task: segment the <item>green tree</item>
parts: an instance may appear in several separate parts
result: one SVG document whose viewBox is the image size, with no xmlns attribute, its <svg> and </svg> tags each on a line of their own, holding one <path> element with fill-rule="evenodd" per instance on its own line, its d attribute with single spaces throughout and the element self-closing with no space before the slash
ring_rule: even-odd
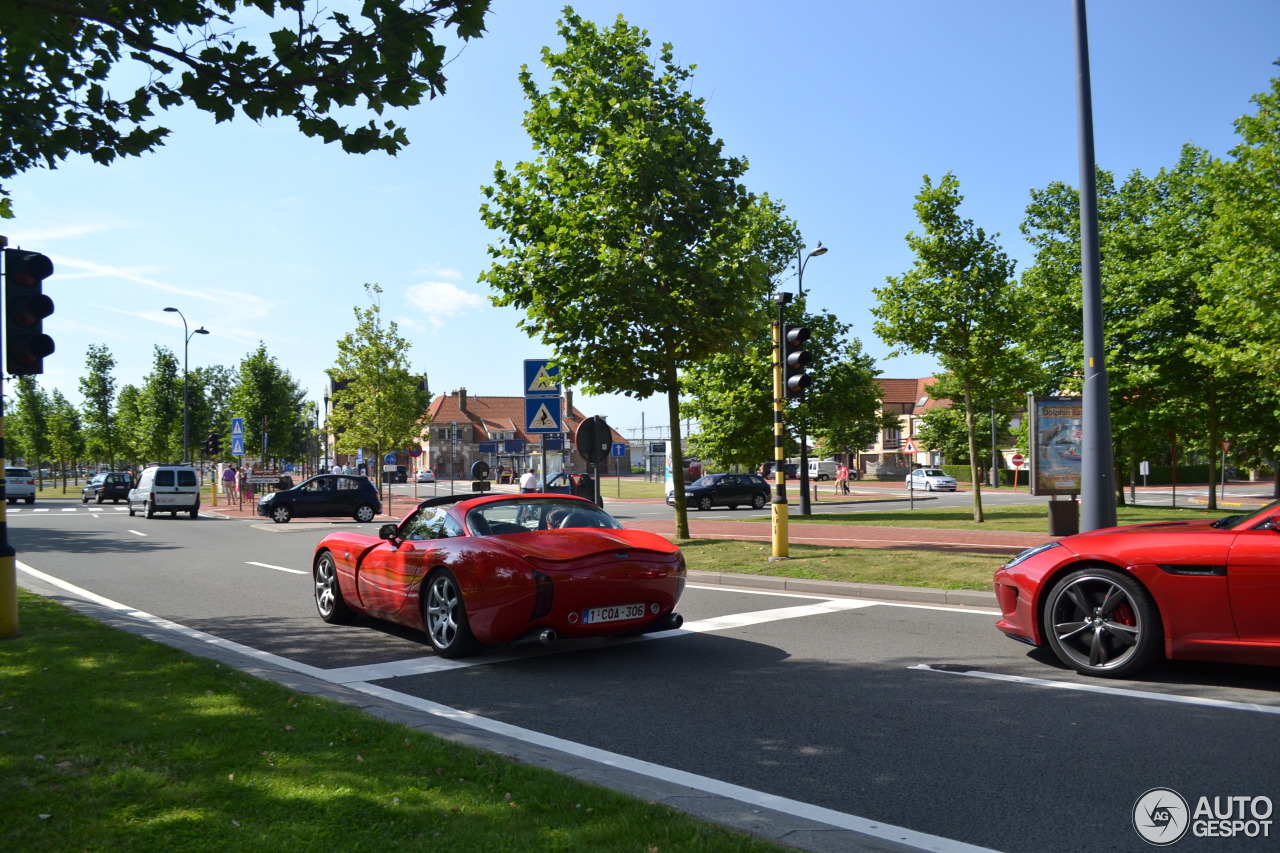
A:
<svg viewBox="0 0 1280 853">
<path fill-rule="evenodd" d="M 347 108 L 361 106 L 380 117 L 387 107 L 406 109 L 445 92 L 445 48 L 436 42 L 435 29 L 453 29 L 463 40 L 481 36 L 490 0 L 370 0 L 327 15 L 305 14 L 302 0 L 154 0 L 146 3 L 30 2 L 4 2 L 0 41 L 0 181 L 37 166 L 53 167 L 73 154 L 86 154 L 104 165 L 119 156 L 140 155 L 161 145 L 169 130 L 149 122 L 156 110 L 190 104 L 226 122 L 238 111 L 256 123 L 267 117 L 291 117 L 305 135 L 341 144 L 347 152 L 397 151 L 409 142 L 403 130 L 390 120 L 352 127 L 341 124 L 332 114 L 351 115 Z M 106 86 L 128 76 L 147 81 L 124 97 L 113 97 Z M 259 33 L 278 22 L 286 24 L 253 42 L 240 38 L 244 33 Z M 12 217 L 8 195 L 0 186 L 0 218 Z M 130 59 L 132 68 L 117 67 Z"/>
<path fill-rule="evenodd" d="M 902 276 L 887 277 L 888 287 L 874 290 L 879 300 L 872 309 L 875 332 L 889 345 L 898 347 L 895 352 L 931 353 L 961 385 L 969 447 L 975 522 L 983 522 L 975 420 L 975 396 L 1006 370 L 1010 349 L 1017 339 L 1018 303 L 1012 280 L 1014 264 L 991 237 L 957 212 L 962 199 L 957 178 L 948 172 L 935 187 L 927 175 L 914 206 L 925 233 L 909 233 L 905 239 L 917 258 L 914 267 Z"/>
<path fill-rule="evenodd" d="M 750 468 L 774 455 L 772 318 L 777 308 L 766 308 L 757 324 L 759 332 L 732 352 L 715 355 L 688 368 L 682 375 L 681 417 L 696 419 L 700 427 L 690 439 L 690 452 L 725 465 L 738 465 Z M 789 456 L 799 447 L 794 431 L 804 425 L 807 436 L 835 453 L 847 447 L 860 448 L 873 441 L 878 430 L 879 388 L 874 379 L 879 373 L 857 339 L 848 337 L 850 327 L 828 312 L 806 313 L 803 299 L 786 306 L 788 324 L 810 327 L 812 337 L 806 348 L 815 358 L 807 372 L 815 378 L 803 401 L 793 406 L 784 419 L 790 429 L 785 453 Z"/>
<path fill-rule="evenodd" d="M 16 406 L 6 425 L 6 434 L 7 453 L 14 459 L 21 458 L 28 467 L 38 472 L 42 462 L 48 458 L 50 452 L 47 421 L 50 409 L 49 397 L 33 376 L 17 376 L 12 378 L 15 388 Z"/>
<path fill-rule="evenodd" d="M 529 105 L 523 122 L 537 156 L 508 170 L 497 163 L 493 184 L 483 188 L 482 220 L 501 237 L 489 250 L 495 262 L 481 277 L 497 291 L 494 304 L 524 309 L 521 327 L 550 347 L 563 380 L 594 393 L 621 393 L 643 399 L 658 393 L 666 394 L 674 457 L 677 537 L 688 537 L 679 406 L 680 371 L 715 354 L 729 352 L 755 333 L 759 304 L 769 293 L 773 276 L 787 265 L 796 247 L 795 226 L 767 196 L 753 197 L 740 183 L 747 161 L 725 156 L 705 117 L 703 101 L 684 90 L 692 71 L 674 64 L 672 46 L 664 44 L 654 64 L 648 35 L 619 18 L 610 29 L 600 28 L 566 8 L 558 30 L 566 45 L 560 53 L 544 48 L 542 60 L 553 78 L 543 91 L 527 68 L 518 76 Z"/>
<path fill-rule="evenodd" d="M 82 398 L 82 418 L 86 454 L 92 460 L 114 466 L 119 447 L 115 426 L 116 382 L 113 372 L 116 365 L 116 360 L 105 345 L 91 344 L 88 349 L 85 368 L 87 373 L 79 380 L 79 388 Z"/>
<path fill-rule="evenodd" d="M 377 284 L 366 284 L 365 288 L 372 302 L 370 307 L 355 307 L 356 328 L 337 342 L 339 358 L 327 374 L 336 383 L 328 429 L 337 435 L 337 450 L 346 453 L 372 448 L 375 460 L 381 460 L 385 451 L 416 445 L 425 437 L 427 398 L 421 376 L 411 372 L 408 355 L 411 344 L 399 335 L 397 322 L 383 323 L 380 302 L 382 290 Z"/>
<path fill-rule="evenodd" d="M 142 423 L 142 391 L 136 386 L 127 384 L 122 386 L 117 397 L 115 434 L 118 442 L 118 451 L 121 457 L 129 463 L 126 467 L 137 470 L 146 456 L 145 447 L 145 433 Z"/>
<path fill-rule="evenodd" d="M 66 398 L 58 388 L 51 393 L 47 424 L 50 452 L 53 459 L 57 461 L 64 494 L 67 486 L 67 471 L 81 454 L 84 446 L 79 412 Z"/>
<path fill-rule="evenodd" d="M 1212 273 L 1218 261 L 1208 239 L 1214 214 L 1211 188 L 1218 165 L 1204 151 L 1185 145 L 1177 164 L 1149 178 L 1135 171 L 1118 188 L 1110 172 L 1097 170 L 1106 355 L 1118 500 L 1123 503 L 1124 468 L 1133 469 L 1139 460 L 1165 454 L 1169 432 L 1177 433 L 1181 445 L 1193 442 L 1210 451 L 1211 471 L 1222 432 L 1247 406 L 1226 403 L 1225 388 L 1231 387 L 1221 367 L 1209 360 L 1197 362 L 1195 353 L 1211 350 L 1221 336 L 1198 320 L 1204 300 L 1200 283 Z M 1057 183 L 1033 192 L 1023 228 L 1037 255 L 1021 279 L 1027 301 L 1037 307 L 1027 318 L 1027 344 L 1048 368 L 1048 387 L 1079 394 L 1083 354 L 1078 192 L 1065 184 Z M 1249 394 L 1246 388 L 1232 388 L 1232 398 Z"/>
<path fill-rule="evenodd" d="M 138 399 L 138 416 L 136 440 L 143 462 L 171 462 L 181 457 L 182 441 L 182 385 L 180 363 L 169 348 L 155 345 L 152 371 L 143 380 Z"/>
<path fill-rule="evenodd" d="M 264 463 L 271 458 L 286 457 L 297 442 L 299 433 L 305 431 L 303 407 L 306 393 L 288 372 L 280 367 L 276 359 L 268 354 L 264 343 L 260 342 L 257 350 L 245 357 L 240 363 L 231 393 L 231 405 L 237 414 L 245 418 L 246 452 L 248 456 L 257 456 L 265 445 Z M 250 437 L 256 435 L 259 443 L 255 446 Z"/>
</svg>

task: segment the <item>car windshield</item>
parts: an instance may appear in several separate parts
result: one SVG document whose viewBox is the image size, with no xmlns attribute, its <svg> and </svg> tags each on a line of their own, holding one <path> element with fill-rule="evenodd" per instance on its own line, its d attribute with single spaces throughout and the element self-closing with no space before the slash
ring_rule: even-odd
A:
<svg viewBox="0 0 1280 853">
<path fill-rule="evenodd" d="M 724 475 L 709 475 L 699 478 L 690 485 L 691 488 L 706 488 L 721 484 L 724 480 Z"/>
<path fill-rule="evenodd" d="M 926 469 L 918 472 L 920 476 L 935 477 L 945 477 L 946 475 L 943 471 L 936 469 Z"/>
<path fill-rule="evenodd" d="M 506 500 L 484 504 L 473 509 L 467 514 L 467 524 L 473 535 L 488 536 L 567 528 L 593 528 L 620 529 L 621 525 L 605 512 L 592 504 L 581 501 L 552 498 L 544 499 L 529 498 Z"/>
</svg>

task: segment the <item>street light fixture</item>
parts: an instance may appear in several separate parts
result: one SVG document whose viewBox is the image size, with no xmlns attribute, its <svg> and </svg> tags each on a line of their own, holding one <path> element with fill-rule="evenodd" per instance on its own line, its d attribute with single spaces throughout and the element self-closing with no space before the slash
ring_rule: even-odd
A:
<svg viewBox="0 0 1280 853">
<path fill-rule="evenodd" d="M 807 438 L 806 431 L 803 419 L 799 419 L 800 463 L 799 467 L 800 481 L 800 515 L 807 516 L 811 514 L 809 485 Z M 810 259 L 827 253 L 828 249 L 819 240 L 816 247 L 804 256 L 802 247 L 797 249 L 797 272 L 798 296 L 803 299 L 803 275 L 805 267 Z"/>
<path fill-rule="evenodd" d="M 174 307 L 165 307 L 163 311 L 178 313 L 183 322 L 184 332 L 184 375 L 183 398 L 183 463 L 188 465 L 190 461 L 189 450 L 189 416 L 188 393 L 188 355 L 190 338 L 196 334 L 211 334 L 203 326 L 188 333 L 187 321 L 181 311 Z"/>
</svg>

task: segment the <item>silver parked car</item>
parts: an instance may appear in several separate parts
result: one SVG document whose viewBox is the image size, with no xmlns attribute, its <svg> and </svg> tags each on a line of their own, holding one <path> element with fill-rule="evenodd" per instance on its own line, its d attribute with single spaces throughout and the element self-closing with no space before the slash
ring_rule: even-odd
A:
<svg viewBox="0 0 1280 853">
<path fill-rule="evenodd" d="M 908 489 L 930 491 L 957 491 L 957 481 L 938 468 L 921 468 L 913 471 L 907 476 L 905 482 Z"/>
<path fill-rule="evenodd" d="M 29 504 L 34 504 L 36 497 L 36 483 L 30 470 L 24 467 L 8 466 L 5 469 L 5 477 L 6 483 L 5 492 L 8 503 L 14 503 L 20 499 Z"/>
</svg>

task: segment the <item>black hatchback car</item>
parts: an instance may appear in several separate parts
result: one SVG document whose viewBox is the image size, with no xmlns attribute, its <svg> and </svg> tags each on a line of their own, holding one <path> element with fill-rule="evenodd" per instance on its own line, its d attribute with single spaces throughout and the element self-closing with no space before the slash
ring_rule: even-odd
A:
<svg viewBox="0 0 1280 853">
<path fill-rule="evenodd" d="M 700 510 L 708 510 L 717 505 L 726 506 L 730 509 L 735 509 L 740 505 L 749 505 L 757 509 L 763 508 L 770 499 L 769 486 L 763 478 L 755 474 L 715 474 L 702 477 L 685 487 L 686 506 L 695 506 Z M 666 503 L 674 506 L 674 492 L 668 492 Z"/>
<path fill-rule="evenodd" d="M 106 472 L 95 475 L 82 489 L 82 503 L 87 503 L 92 500 L 99 504 L 107 500 L 117 503 L 122 500 L 127 500 L 129 492 L 133 486 L 133 476 L 127 472 Z"/>
<path fill-rule="evenodd" d="M 325 474 L 313 477 L 296 486 L 267 494 L 260 498 L 256 511 L 257 515 L 271 518 L 276 523 L 285 523 L 294 517 L 316 517 L 349 516 L 360 522 L 371 522 L 382 510 L 381 499 L 373 483 L 367 477 Z"/>
</svg>

